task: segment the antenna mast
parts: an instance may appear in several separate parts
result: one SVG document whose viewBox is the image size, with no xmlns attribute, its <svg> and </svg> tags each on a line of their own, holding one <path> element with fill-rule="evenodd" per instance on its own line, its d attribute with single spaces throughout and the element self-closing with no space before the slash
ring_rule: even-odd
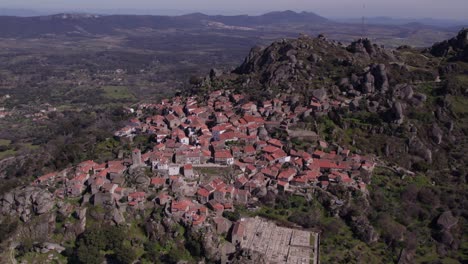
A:
<svg viewBox="0 0 468 264">
<path fill-rule="evenodd" d="M 362 23 L 362 30 L 361 37 L 362 39 L 366 38 L 366 24 L 365 13 L 365 9 L 366 7 L 364 2 L 363 7 Z"/>
</svg>

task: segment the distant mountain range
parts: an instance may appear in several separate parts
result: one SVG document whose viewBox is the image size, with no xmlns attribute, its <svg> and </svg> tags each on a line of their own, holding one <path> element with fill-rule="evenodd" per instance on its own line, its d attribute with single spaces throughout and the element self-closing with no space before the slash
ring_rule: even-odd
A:
<svg viewBox="0 0 468 264">
<path fill-rule="evenodd" d="M 443 19 L 425 18 L 403 18 L 381 17 L 370 17 L 365 19 L 365 23 L 376 25 L 399 25 L 412 24 L 416 23 L 429 26 L 442 27 L 453 27 L 468 26 L 468 19 L 464 20 Z M 362 18 L 337 18 L 332 20 L 345 23 L 362 23 Z"/>
<path fill-rule="evenodd" d="M 154 49 L 150 44 L 156 40 L 165 39 L 169 41 L 176 41 L 171 44 L 183 42 L 208 46 L 214 42 L 218 43 L 235 42 L 237 46 L 248 47 L 252 42 L 266 44 L 279 38 L 287 38 L 296 37 L 300 34 L 314 35 L 323 34 L 332 39 L 346 43 L 362 37 L 367 37 L 378 43 L 393 47 L 408 45 L 420 47 L 427 46 L 445 39 L 459 31 L 462 27 L 445 21 L 447 27 L 435 26 L 436 22 L 430 20 L 413 22 L 388 18 L 375 18 L 367 19 L 365 29 L 361 25 L 360 20 L 344 20 L 340 21 L 323 17 L 311 12 L 280 11 L 267 13 L 262 15 L 210 15 L 199 13 L 172 16 L 160 15 L 107 15 L 88 13 L 64 13 L 49 15 L 25 16 L 0 16 L 0 38 L 60 38 L 65 37 L 94 38 L 100 36 L 116 36 L 135 40 L 131 43 L 146 43 L 146 48 Z M 16 14 L 27 14 L 28 10 L 17 10 Z M 199 42 L 192 42 L 197 38 Z"/>
<path fill-rule="evenodd" d="M 38 37 L 52 34 L 57 35 L 80 34 L 110 34 L 115 33 L 119 30 L 127 30 L 140 28 L 161 29 L 173 28 L 184 29 L 189 29 L 205 27 L 208 22 L 217 22 L 231 26 L 256 27 L 268 25 L 289 24 L 329 24 L 334 22 L 310 12 L 297 13 L 292 11 L 286 11 L 282 12 L 273 12 L 258 16 L 239 15 L 237 16 L 211 16 L 200 13 L 196 13 L 178 16 L 123 15 L 105 15 L 83 14 L 60 14 L 44 16 L 23 17 L 11 16 L 0 16 L 0 22 L 1 26 L 0 31 L 0 37 Z"/>
<path fill-rule="evenodd" d="M 95 9 L 87 9 L 74 11 L 70 10 L 54 9 L 38 9 L 16 8 L 0 8 L 0 16 L 16 16 L 21 17 L 44 16 L 63 13 L 84 13 L 106 15 L 152 15 L 179 16 L 192 13 L 190 11 L 166 9 L 162 10 L 119 9 Z M 367 17 L 366 20 L 367 23 L 379 25 L 401 25 L 413 23 L 419 23 L 424 25 L 441 27 L 468 26 L 468 19 L 448 19 L 420 18 L 398 18 L 385 16 Z M 361 17 L 349 17 L 345 18 L 341 17 L 330 17 L 327 19 L 334 21 L 348 23 L 361 23 L 362 19 Z M 232 15 L 235 17 L 245 17 L 247 16 L 235 15 L 234 10 L 228 13 L 221 11 L 210 11 L 209 14 L 215 14 Z M 291 11 L 284 12 L 273 12 L 269 14 L 282 13 L 295 13 Z M 304 12 L 300 14 L 306 15 L 312 13 Z"/>
</svg>

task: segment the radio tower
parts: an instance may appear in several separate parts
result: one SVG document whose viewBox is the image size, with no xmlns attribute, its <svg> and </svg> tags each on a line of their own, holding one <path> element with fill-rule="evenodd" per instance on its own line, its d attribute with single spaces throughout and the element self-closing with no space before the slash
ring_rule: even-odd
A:
<svg viewBox="0 0 468 264">
<path fill-rule="evenodd" d="M 362 23 L 361 27 L 362 25 L 362 31 L 361 38 L 364 39 L 366 38 L 366 27 L 365 12 L 365 2 L 363 5 L 363 10 Z"/>
</svg>

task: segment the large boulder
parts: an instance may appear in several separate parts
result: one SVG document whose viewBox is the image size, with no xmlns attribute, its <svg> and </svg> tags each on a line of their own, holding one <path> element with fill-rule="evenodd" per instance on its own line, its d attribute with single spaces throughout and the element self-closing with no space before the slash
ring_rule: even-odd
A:
<svg viewBox="0 0 468 264">
<path fill-rule="evenodd" d="M 436 124 L 434 123 L 431 128 L 430 133 L 432 139 L 434 143 L 439 144 L 443 143 L 442 142 L 443 132 L 441 128 Z"/>
<path fill-rule="evenodd" d="M 437 226 L 442 230 L 449 230 L 458 223 L 458 219 L 452 215 L 451 211 L 446 211 L 440 215 L 437 220 Z"/>
<path fill-rule="evenodd" d="M 393 95 L 397 98 L 403 100 L 407 100 L 412 98 L 414 94 L 414 90 L 412 86 L 407 84 L 397 84 L 393 89 Z"/>
<path fill-rule="evenodd" d="M 352 219 L 351 226 L 356 234 L 364 241 L 369 244 L 375 242 L 379 239 L 379 234 L 375 229 L 370 223 L 368 219 L 365 217 L 353 217 Z"/>
<path fill-rule="evenodd" d="M 419 138 L 415 137 L 414 136 L 411 140 L 410 138 L 408 145 L 409 149 L 409 153 L 416 155 L 423 159 L 428 163 L 432 163 L 432 152 Z"/>
<path fill-rule="evenodd" d="M 119 209 L 115 208 L 112 211 L 112 219 L 115 223 L 119 225 L 120 224 L 124 223 L 125 221 L 125 219 L 123 215 L 120 211 Z"/>
<path fill-rule="evenodd" d="M 46 253 L 50 251 L 55 251 L 59 253 L 63 252 L 65 249 L 64 247 L 60 245 L 55 243 L 46 242 L 41 245 L 41 253 Z"/>
<path fill-rule="evenodd" d="M 375 45 L 373 45 L 369 39 L 359 39 L 359 40 L 352 42 L 347 48 L 348 51 L 352 53 L 358 53 L 367 55 L 371 55 L 375 53 Z"/>
<path fill-rule="evenodd" d="M 93 195 L 91 199 L 93 203 L 93 205 L 97 206 L 112 205 L 115 203 L 111 193 L 105 193 L 99 192 L 94 195 Z"/>
<path fill-rule="evenodd" d="M 312 91 L 312 95 L 320 101 L 324 101 L 327 97 L 327 91 L 323 88 L 319 89 L 316 89 Z"/>
<path fill-rule="evenodd" d="M 375 79 L 371 72 L 367 72 L 364 76 L 364 79 L 361 90 L 364 94 L 374 93 L 375 91 Z"/>
<path fill-rule="evenodd" d="M 392 110 L 395 122 L 395 123 L 400 124 L 402 124 L 404 120 L 403 108 L 401 103 L 397 101 L 393 103 Z"/>
<path fill-rule="evenodd" d="M 48 212 L 53 208 L 55 204 L 51 193 L 47 191 L 43 191 L 38 193 L 37 194 L 33 200 L 33 209 L 36 214 L 43 214 Z"/>
<path fill-rule="evenodd" d="M 52 194 L 47 190 L 38 187 L 32 186 L 27 187 L 15 189 L 3 195 L 0 199 L 0 213 L 6 215 L 16 216 L 20 216 L 23 221 L 28 221 L 31 217 L 33 213 L 37 215 L 41 215 L 49 212 L 53 209 L 55 205 L 55 201 Z"/>
<path fill-rule="evenodd" d="M 448 230 L 443 230 L 439 232 L 435 235 L 436 240 L 444 245 L 448 247 L 451 246 L 454 241 L 454 237 L 453 236 Z"/>
<path fill-rule="evenodd" d="M 218 237 L 213 235 L 216 232 L 212 231 L 214 232 L 209 232 L 203 236 L 203 241 L 202 241 L 205 254 L 207 258 L 213 260 L 218 260 L 218 262 L 221 258 L 221 253 L 219 250 L 218 245 L 220 241 L 219 241 Z"/>
<path fill-rule="evenodd" d="M 214 68 L 212 68 L 210 72 L 210 78 L 212 79 L 217 78 L 221 76 L 222 76 L 223 72 L 221 70 Z"/>
<path fill-rule="evenodd" d="M 375 85 L 376 89 L 383 93 L 384 93 L 388 90 L 389 86 L 389 84 L 386 70 L 386 66 L 383 64 L 379 64 L 377 65 L 373 65 L 371 68 L 372 75 L 375 77 Z"/>
</svg>

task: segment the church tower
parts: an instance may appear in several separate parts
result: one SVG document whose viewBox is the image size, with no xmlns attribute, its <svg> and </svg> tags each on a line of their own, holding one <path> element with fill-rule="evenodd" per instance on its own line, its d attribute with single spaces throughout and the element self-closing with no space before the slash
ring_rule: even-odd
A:
<svg viewBox="0 0 468 264">
<path fill-rule="evenodd" d="M 141 151 L 137 148 L 132 151 L 132 164 L 133 162 L 132 166 L 135 167 L 140 166 L 142 165 L 141 152 Z"/>
</svg>

